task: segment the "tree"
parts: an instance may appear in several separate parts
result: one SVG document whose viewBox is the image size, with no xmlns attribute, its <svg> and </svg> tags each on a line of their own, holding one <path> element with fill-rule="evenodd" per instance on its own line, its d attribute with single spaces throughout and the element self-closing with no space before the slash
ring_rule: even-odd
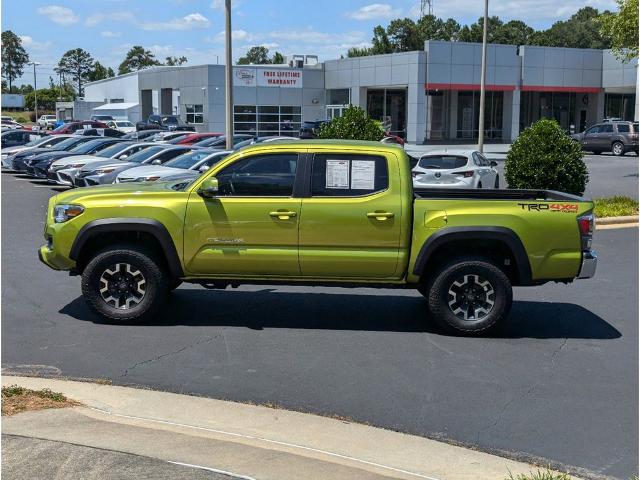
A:
<svg viewBox="0 0 640 480">
<path fill-rule="evenodd" d="M 414 21 L 408 18 L 391 20 L 387 28 L 386 33 L 392 48 L 393 52 L 402 52 L 418 50 L 423 48 L 423 44 L 420 40 L 418 29 Z"/>
<path fill-rule="evenodd" d="M 115 76 L 113 69 L 105 67 L 97 61 L 96 61 L 92 70 L 88 73 L 87 78 L 88 81 L 95 81 L 113 77 Z"/>
<path fill-rule="evenodd" d="M 271 62 L 268 56 L 269 51 L 267 47 L 261 46 L 255 46 L 250 48 L 244 56 L 239 58 L 237 62 L 238 65 L 259 64 L 270 64 Z"/>
<path fill-rule="evenodd" d="M 483 26 L 484 20 L 481 16 L 476 23 L 461 28 L 459 35 L 458 41 L 478 43 L 482 43 L 483 37 Z M 487 43 L 497 43 L 495 40 L 496 33 L 500 31 L 501 27 L 503 26 L 503 22 L 496 16 L 492 16 L 488 18 L 487 39 Z"/>
<path fill-rule="evenodd" d="M 165 60 L 165 65 L 170 66 L 179 66 L 187 62 L 188 60 L 186 56 L 177 57 L 173 56 L 167 56 Z"/>
<path fill-rule="evenodd" d="M 133 46 L 128 52 L 123 62 L 119 66 L 118 71 L 119 75 L 141 70 L 149 67 L 161 65 L 150 50 L 146 50 L 141 46 Z"/>
<path fill-rule="evenodd" d="M 514 189 L 549 189 L 579 195 L 583 194 L 589 178 L 588 172 L 583 159 L 584 154 L 581 145 L 569 137 L 555 120 L 543 118 L 524 130 L 515 141 L 507 154 L 504 171 L 505 178 L 510 188 Z"/>
<path fill-rule="evenodd" d="M 347 53 L 347 57 L 359 57 L 371 55 L 371 51 L 370 48 L 363 48 L 353 47 L 349 49 Z"/>
<path fill-rule="evenodd" d="M 432 15 L 424 15 L 416 22 L 416 26 L 419 37 L 419 48 L 423 48 L 424 42 L 428 40 L 436 40 L 455 41 L 459 34 L 461 26 L 455 20 L 450 18 L 445 21 Z"/>
<path fill-rule="evenodd" d="M 284 64 L 285 62 L 284 56 L 279 52 L 276 51 L 273 56 L 271 60 L 271 63 L 278 65 L 279 64 Z"/>
<path fill-rule="evenodd" d="M 492 43 L 515 45 L 528 45 L 535 33 L 534 29 L 523 22 L 519 20 L 512 20 L 503 24 L 493 32 L 492 39 Z"/>
<path fill-rule="evenodd" d="M 579 10 L 566 21 L 559 21 L 555 23 L 547 30 L 536 32 L 532 39 L 532 44 L 538 45 L 558 47 L 601 49 L 606 49 L 611 47 L 611 41 L 600 33 L 600 16 L 598 10 L 592 7 L 584 7 Z"/>
<path fill-rule="evenodd" d="M 393 52 L 393 49 L 388 37 L 385 29 L 381 25 L 377 25 L 373 31 L 372 46 L 369 51 L 371 55 L 384 54 Z"/>
<path fill-rule="evenodd" d="M 638 57 L 638 52 L 639 38 L 638 34 L 639 24 L 639 4 L 638 0 L 617 0 L 620 10 L 616 13 L 604 12 L 599 19 L 600 27 L 600 33 L 609 40 L 614 54 L 622 61 L 627 62 Z"/>
<path fill-rule="evenodd" d="M 56 72 L 70 75 L 73 80 L 77 83 L 77 92 L 79 96 L 83 95 L 82 85 L 84 81 L 88 81 L 89 74 L 94 68 L 94 60 L 90 54 L 81 48 L 76 48 L 66 52 L 60 60 L 56 69 Z"/>
<path fill-rule="evenodd" d="M 39 110 L 47 111 L 47 110 L 51 111 L 55 110 L 55 103 L 61 99 L 64 101 L 68 101 L 72 100 L 74 94 L 73 90 L 63 88 L 62 91 L 57 85 L 49 88 L 38 89 L 37 96 Z M 28 110 L 33 110 L 34 108 L 35 101 L 33 89 L 31 91 L 25 94 L 25 108 Z"/>
<path fill-rule="evenodd" d="M 362 108 L 351 105 L 343 111 L 343 115 L 339 117 L 335 117 L 329 122 L 323 125 L 319 132 L 318 137 L 324 139 L 345 139 L 379 141 L 384 137 L 384 131 L 381 123 L 370 118 Z"/>
<path fill-rule="evenodd" d="M 10 30 L 1 32 L 1 44 L 2 78 L 7 79 L 9 90 L 11 90 L 13 80 L 21 76 L 25 65 L 29 62 L 29 56 L 22 46 L 22 40 Z"/>
</svg>

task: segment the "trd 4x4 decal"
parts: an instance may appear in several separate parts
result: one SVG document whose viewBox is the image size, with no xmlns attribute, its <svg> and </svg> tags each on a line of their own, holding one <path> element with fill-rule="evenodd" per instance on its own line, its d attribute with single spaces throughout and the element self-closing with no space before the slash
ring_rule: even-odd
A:
<svg viewBox="0 0 640 480">
<path fill-rule="evenodd" d="M 578 204 L 565 204 L 555 203 L 551 204 L 545 203 L 518 203 L 522 210 L 535 211 L 550 211 L 554 212 L 575 213 L 577 212 L 579 207 Z"/>
</svg>

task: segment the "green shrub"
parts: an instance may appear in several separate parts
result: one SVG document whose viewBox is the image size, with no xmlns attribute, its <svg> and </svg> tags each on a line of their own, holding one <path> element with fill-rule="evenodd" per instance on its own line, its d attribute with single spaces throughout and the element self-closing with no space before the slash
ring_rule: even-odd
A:
<svg viewBox="0 0 640 480">
<path fill-rule="evenodd" d="M 24 124 L 22 123 L 27 123 L 29 120 L 24 116 L 17 116 L 13 118 L 15 119 L 14 120 L 19 123 Z"/>
<path fill-rule="evenodd" d="M 571 480 L 571 478 L 568 474 L 559 472 L 555 472 L 549 469 L 543 470 L 538 470 L 527 475 L 521 474 L 515 476 L 510 473 L 506 480 Z"/>
<path fill-rule="evenodd" d="M 615 197 L 599 198 L 594 199 L 594 212 L 597 218 L 623 216 L 638 215 L 639 204 L 637 200 L 631 198 L 626 196 L 613 196 Z"/>
<path fill-rule="evenodd" d="M 555 120 L 541 119 L 523 131 L 513 144 L 507 155 L 505 163 L 505 178 L 510 188 L 523 189 L 544 189 L 561 191 L 577 195 L 583 195 L 588 179 L 588 172 L 584 162 L 582 149 L 579 143 L 568 137 Z"/>
<path fill-rule="evenodd" d="M 322 126 L 318 134 L 318 138 L 327 139 L 344 139 L 361 140 L 378 141 L 382 139 L 384 135 L 384 131 L 381 123 L 370 118 L 362 108 L 351 105 L 344 110 L 342 116 L 333 118 L 330 122 Z"/>
</svg>

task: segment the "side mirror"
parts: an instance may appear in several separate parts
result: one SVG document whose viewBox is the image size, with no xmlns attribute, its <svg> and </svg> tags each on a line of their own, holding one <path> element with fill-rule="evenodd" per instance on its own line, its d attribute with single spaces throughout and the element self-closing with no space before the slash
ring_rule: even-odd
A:
<svg viewBox="0 0 640 480">
<path fill-rule="evenodd" d="M 199 168 L 200 173 L 201 172 L 207 172 L 205 171 L 209 170 L 210 166 L 206 165 L 204 165 Z"/>
<path fill-rule="evenodd" d="M 498 166 L 498 163 L 497 162 L 492 160 L 491 162 L 490 160 L 490 164 L 493 168 L 494 167 Z"/>
<path fill-rule="evenodd" d="M 120 156 L 119 159 L 123 160 L 127 158 L 128 156 L 128 154 L 124 154 Z"/>
<path fill-rule="evenodd" d="M 152 165 L 161 165 L 162 163 L 160 159 L 156 159 L 151 162 Z"/>
<path fill-rule="evenodd" d="M 201 197 L 206 198 L 211 198 L 215 197 L 218 193 L 218 180 L 214 177 L 209 177 L 203 181 L 197 192 Z"/>
</svg>

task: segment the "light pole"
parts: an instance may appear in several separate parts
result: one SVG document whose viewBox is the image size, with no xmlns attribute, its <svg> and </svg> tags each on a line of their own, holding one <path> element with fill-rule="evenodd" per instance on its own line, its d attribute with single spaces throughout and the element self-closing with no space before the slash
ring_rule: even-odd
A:
<svg viewBox="0 0 640 480">
<path fill-rule="evenodd" d="M 204 125 L 205 106 L 206 102 L 205 101 L 205 97 L 207 88 L 205 87 L 201 87 L 202 95 L 202 109 L 203 123 Z"/>
<path fill-rule="evenodd" d="M 230 151 L 233 147 L 233 87 L 232 82 L 233 78 L 232 74 L 233 70 L 232 61 L 232 45 L 231 22 L 231 0 L 225 0 L 225 82 L 226 106 L 225 119 L 226 149 Z"/>
<path fill-rule="evenodd" d="M 479 120 L 478 151 L 483 152 L 484 140 L 485 107 L 485 93 L 486 71 L 486 54 L 487 40 L 488 18 L 488 0 L 484 0 L 484 10 L 483 33 L 482 49 L 481 72 Z"/>
<path fill-rule="evenodd" d="M 37 95 L 37 83 L 36 70 L 36 66 L 41 64 L 38 62 L 31 62 L 28 64 L 33 65 L 34 83 L 34 110 L 36 122 L 38 121 L 38 114 Z"/>
</svg>

